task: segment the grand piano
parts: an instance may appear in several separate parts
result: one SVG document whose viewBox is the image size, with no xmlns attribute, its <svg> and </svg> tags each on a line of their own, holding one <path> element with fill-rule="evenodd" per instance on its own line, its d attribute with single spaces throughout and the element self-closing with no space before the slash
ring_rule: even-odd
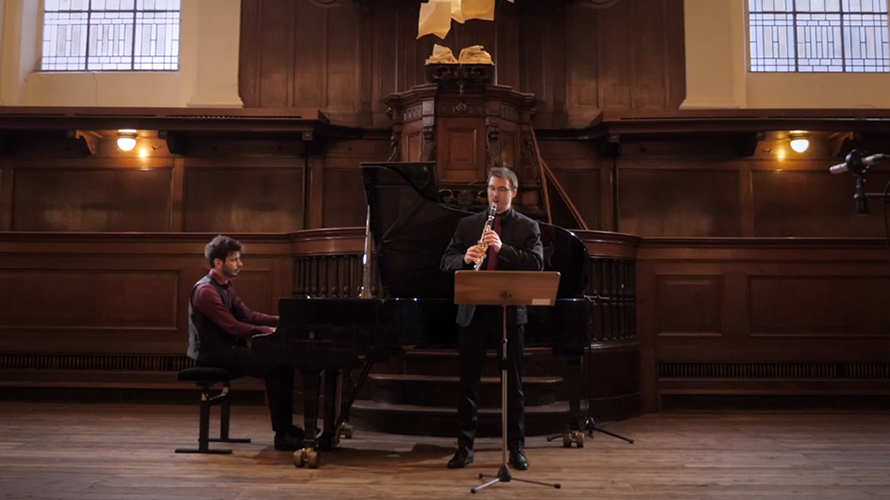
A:
<svg viewBox="0 0 890 500">
<path fill-rule="evenodd" d="M 457 306 L 453 304 L 453 275 L 440 272 L 439 263 L 459 220 L 471 213 L 446 206 L 441 200 L 434 162 L 362 163 L 361 169 L 368 207 L 368 249 L 373 242 L 373 256 L 365 255 L 367 274 L 372 257 L 378 268 L 380 289 L 375 298 L 329 299 L 296 297 L 279 299 L 280 325 L 276 334 L 254 340 L 253 348 L 272 361 L 292 363 L 303 375 L 306 449 L 295 454 L 295 465 L 317 467 L 320 462 L 316 449 L 327 450 L 337 445 L 341 434 L 350 436 L 349 411 L 373 364 L 398 353 L 405 346 L 428 345 L 443 346 L 456 345 L 458 335 L 455 320 Z M 559 271 L 561 278 L 555 306 L 549 307 L 529 307 L 529 322 L 526 328 L 526 346 L 552 346 L 557 354 L 565 355 L 574 379 L 568 384 L 571 416 L 566 432 L 576 435 L 580 420 L 580 355 L 585 346 L 590 346 L 596 310 L 592 300 L 585 296 L 590 262 L 585 246 L 574 234 L 558 226 L 540 223 L 546 270 Z M 319 402 L 324 401 L 324 428 L 318 429 Z"/>
</svg>

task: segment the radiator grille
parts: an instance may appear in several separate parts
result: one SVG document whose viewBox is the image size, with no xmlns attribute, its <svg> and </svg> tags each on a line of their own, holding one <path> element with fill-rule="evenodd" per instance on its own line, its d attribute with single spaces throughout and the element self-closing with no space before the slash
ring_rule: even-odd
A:
<svg viewBox="0 0 890 500">
<path fill-rule="evenodd" d="M 849 379 L 890 380 L 890 363 L 659 363 L 659 378 L 700 379 Z"/>
<path fill-rule="evenodd" d="M 42 354 L 0 353 L 0 370 L 62 370 L 85 371 L 147 371 L 176 372 L 196 365 L 194 361 L 183 355 L 120 354 Z"/>
</svg>

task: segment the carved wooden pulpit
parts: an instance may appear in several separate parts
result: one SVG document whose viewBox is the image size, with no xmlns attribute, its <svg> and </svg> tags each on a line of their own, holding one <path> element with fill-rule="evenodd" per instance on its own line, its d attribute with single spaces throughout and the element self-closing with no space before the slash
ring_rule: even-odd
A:
<svg viewBox="0 0 890 500">
<path fill-rule="evenodd" d="M 514 170 L 519 178 L 520 188 L 517 204 L 523 213 L 543 219 L 545 210 L 543 196 L 547 183 L 543 181 L 531 124 L 535 99 L 532 94 L 518 92 L 507 86 L 491 84 L 495 66 L 488 65 L 433 64 L 426 67 L 427 83 L 402 92 L 389 95 L 384 101 L 388 106 L 393 125 L 391 161 L 436 161 L 442 202 L 466 210 L 476 211 L 486 207 L 486 184 L 488 170 L 493 167 L 508 167 Z"/>
</svg>

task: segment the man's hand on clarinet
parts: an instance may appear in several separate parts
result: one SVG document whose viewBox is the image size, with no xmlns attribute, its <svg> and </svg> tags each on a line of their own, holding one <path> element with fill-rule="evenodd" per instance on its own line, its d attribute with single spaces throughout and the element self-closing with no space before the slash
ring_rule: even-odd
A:
<svg viewBox="0 0 890 500">
<path fill-rule="evenodd" d="M 502 243 L 499 236 L 494 230 L 489 230 L 484 233 L 482 240 L 488 245 L 488 247 L 492 249 L 494 253 L 498 253 L 502 247 Z"/>
<path fill-rule="evenodd" d="M 469 247 L 464 257 L 464 262 L 467 264 L 471 264 L 484 257 L 486 251 L 482 247 L 478 245 L 473 246 Z"/>
</svg>

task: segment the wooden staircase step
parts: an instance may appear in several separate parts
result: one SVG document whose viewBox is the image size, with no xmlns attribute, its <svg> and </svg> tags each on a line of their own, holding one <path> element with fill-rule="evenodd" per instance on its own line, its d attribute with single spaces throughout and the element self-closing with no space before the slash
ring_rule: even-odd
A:
<svg viewBox="0 0 890 500">
<path fill-rule="evenodd" d="M 397 434 L 451 437 L 457 436 L 458 428 L 456 407 L 434 407 L 386 403 L 363 400 L 358 400 L 353 404 L 350 421 L 356 429 Z M 526 436 L 557 434 L 564 432 L 568 426 L 570 416 L 568 403 L 560 402 L 552 404 L 537 406 L 525 406 Z M 501 437 L 501 414 L 499 408 L 481 408 L 479 414 L 477 437 Z"/>
<path fill-rule="evenodd" d="M 459 374 L 459 349 L 408 349 L 401 356 L 402 373 L 409 374 L 440 375 L 439 376 L 455 375 Z M 500 370 L 499 362 L 500 352 L 489 348 L 486 354 L 486 359 L 483 369 L 483 376 L 490 377 L 499 376 Z M 550 348 L 525 348 L 523 358 L 526 365 L 539 352 L 550 352 Z"/>
<path fill-rule="evenodd" d="M 368 381 L 369 391 L 364 391 L 374 402 L 430 407 L 445 407 L 455 405 L 460 396 L 459 376 L 424 375 L 371 374 Z M 564 382 L 561 377 L 523 377 L 523 386 L 526 406 L 543 406 L 555 403 Z M 480 388 L 480 404 L 482 408 L 494 408 L 500 406 L 501 396 L 501 385 L 499 377 L 483 377 Z"/>
</svg>

